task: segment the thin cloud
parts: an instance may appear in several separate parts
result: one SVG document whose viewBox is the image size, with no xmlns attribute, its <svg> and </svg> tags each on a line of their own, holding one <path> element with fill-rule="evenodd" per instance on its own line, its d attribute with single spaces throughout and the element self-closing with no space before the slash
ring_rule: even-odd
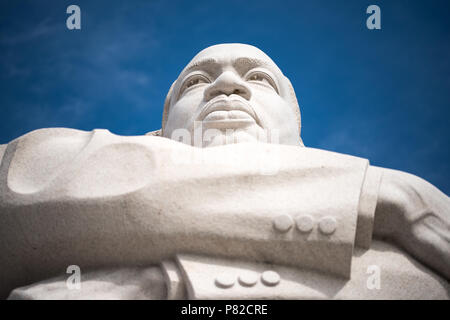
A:
<svg viewBox="0 0 450 320">
<path fill-rule="evenodd" d="M 0 46 L 16 46 L 21 44 L 39 40 L 41 38 L 55 33 L 58 29 L 62 29 L 61 28 L 60 24 L 50 23 L 50 19 L 46 18 L 35 26 L 32 30 L 27 29 L 22 31 L 6 35 L 0 38 Z"/>
</svg>

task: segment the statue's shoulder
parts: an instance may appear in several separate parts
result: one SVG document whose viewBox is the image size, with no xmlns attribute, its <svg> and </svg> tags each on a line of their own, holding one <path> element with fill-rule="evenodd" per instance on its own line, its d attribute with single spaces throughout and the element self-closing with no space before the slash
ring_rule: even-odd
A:
<svg viewBox="0 0 450 320">
<path fill-rule="evenodd" d="M 66 148 L 74 149 L 85 145 L 93 140 L 100 141 L 104 144 L 113 143 L 120 139 L 121 141 L 126 140 L 133 142 L 137 139 L 141 139 L 146 136 L 142 135 L 132 136 L 122 136 L 112 133 L 106 129 L 96 129 L 89 131 L 67 128 L 44 128 L 34 130 L 19 137 L 4 145 L 0 145 L 0 153 L 2 148 L 7 149 L 11 146 L 18 147 L 22 150 L 32 148 L 38 148 L 44 151 L 45 147 L 49 147 L 62 148 L 62 150 L 66 150 Z"/>
<path fill-rule="evenodd" d="M 95 129 L 91 131 L 86 131 L 64 128 L 47 128 L 33 131 L 15 139 L 5 146 L 0 165 L 0 186 L 3 181 L 12 192 L 27 194 L 43 190 L 44 187 L 50 186 L 50 182 L 58 178 L 65 183 L 81 176 L 93 177 L 98 172 L 108 172 L 107 167 L 112 171 L 105 176 L 128 177 L 137 171 L 127 169 L 132 165 L 143 170 L 149 170 L 157 161 L 159 154 L 170 154 L 173 144 L 182 144 L 165 138 L 141 135 L 133 136 L 123 136 L 117 135 L 105 129 Z M 91 185 L 93 180 L 89 178 Z M 96 190 L 105 189 L 100 187 Z"/>
<path fill-rule="evenodd" d="M 65 138 L 74 138 L 74 139 L 87 137 L 93 133 L 91 132 L 82 130 L 67 128 L 62 128 L 57 127 L 53 128 L 43 128 L 34 130 L 27 133 L 18 137 L 10 142 L 4 146 L 10 145 L 34 143 L 34 144 L 39 143 L 47 142 L 51 140 Z"/>
<path fill-rule="evenodd" d="M 13 140 L 6 145 L 4 145 L 3 160 L 5 160 L 7 155 L 14 156 L 15 160 L 22 159 L 34 159 L 63 156 L 68 153 L 70 154 L 79 151 L 90 139 L 93 133 L 91 132 L 74 129 L 64 128 L 45 128 L 31 131 Z"/>
<path fill-rule="evenodd" d="M 365 168 L 369 165 L 369 160 L 361 157 L 338 152 L 321 149 L 310 147 L 300 146 L 302 147 L 282 146 L 286 151 L 289 155 L 285 158 L 289 158 L 291 162 L 300 163 L 310 164 L 315 166 L 327 168 L 328 167 L 355 168 Z"/>
<path fill-rule="evenodd" d="M 51 180 L 58 168 L 60 168 L 73 161 L 89 142 L 93 132 L 64 128 L 47 128 L 32 131 L 17 138 L 5 145 L 1 162 L 0 181 L 6 181 L 11 190 L 22 193 L 29 193 L 37 190 L 37 185 L 41 186 Z"/>
<path fill-rule="evenodd" d="M 304 151 L 309 153 L 310 155 L 314 155 L 318 157 L 334 158 L 351 159 L 356 160 L 354 159 L 367 160 L 367 159 L 362 157 L 344 153 L 340 152 L 322 149 L 317 148 L 313 147 L 301 147 Z"/>
<path fill-rule="evenodd" d="M 108 145 L 112 147 L 118 144 L 124 146 L 137 146 L 148 151 L 160 150 L 168 147 L 181 145 L 180 143 L 154 135 L 145 135 L 125 136 L 117 135 L 106 129 L 95 129 L 91 131 L 87 131 L 67 128 L 45 128 L 32 131 L 21 136 L 4 145 L 0 145 L 0 161 L 4 161 L 8 158 L 14 158 L 15 162 L 26 163 L 33 163 L 41 159 L 45 162 L 49 161 L 54 162 L 54 161 L 61 162 L 72 158 L 88 147 L 92 151 Z M 117 152 L 120 152 L 116 146 Z"/>
</svg>

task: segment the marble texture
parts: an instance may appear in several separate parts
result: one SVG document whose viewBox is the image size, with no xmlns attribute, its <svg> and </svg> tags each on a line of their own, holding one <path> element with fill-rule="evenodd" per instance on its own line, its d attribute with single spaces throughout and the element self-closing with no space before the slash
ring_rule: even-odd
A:
<svg viewBox="0 0 450 320">
<path fill-rule="evenodd" d="M 299 105 L 290 81 L 269 57 L 255 47 L 239 44 L 223 44 L 204 49 L 187 64 L 171 87 L 164 104 L 162 129 L 140 136 L 119 136 L 101 128 L 90 132 L 63 128 L 50 128 L 33 131 L 0 147 L 0 297 L 14 299 L 448 299 L 450 272 L 450 198 L 423 179 L 403 172 L 371 166 L 367 159 L 306 147 L 301 138 L 301 121 Z M 81 267 L 81 290 L 67 289 L 65 270 L 70 264 Z M 379 288 L 371 288 L 369 283 L 373 270 L 379 270 Z"/>
</svg>

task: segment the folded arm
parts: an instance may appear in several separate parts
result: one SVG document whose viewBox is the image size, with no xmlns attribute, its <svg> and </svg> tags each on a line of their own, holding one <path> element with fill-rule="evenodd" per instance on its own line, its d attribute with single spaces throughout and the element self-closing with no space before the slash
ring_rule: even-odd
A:
<svg viewBox="0 0 450 320">
<path fill-rule="evenodd" d="M 450 280 L 450 198 L 428 182 L 414 175 L 395 170 L 372 167 L 383 172 L 383 177 L 381 182 L 375 214 L 374 237 L 396 243 L 414 257 Z"/>
<path fill-rule="evenodd" d="M 236 145 L 205 149 L 200 162 L 173 163 L 173 154 L 177 155 L 176 159 L 187 159 L 193 155 L 200 155 L 201 150 L 166 139 L 153 137 L 120 137 L 103 130 L 90 133 L 66 129 L 48 129 L 31 133 L 8 144 L 0 169 L 0 252 L 3 258 L 0 262 L 0 289 L 6 290 L 64 272 L 68 265 L 76 264 L 83 268 L 144 265 L 155 263 L 179 253 L 192 253 L 291 265 L 303 268 L 310 268 L 349 278 L 355 236 L 359 196 L 367 165 L 367 160 L 312 149 L 262 144 Z M 279 165 L 276 174 L 262 174 L 257 169 L 271 167 L 275 164 Z"/>
</svg>

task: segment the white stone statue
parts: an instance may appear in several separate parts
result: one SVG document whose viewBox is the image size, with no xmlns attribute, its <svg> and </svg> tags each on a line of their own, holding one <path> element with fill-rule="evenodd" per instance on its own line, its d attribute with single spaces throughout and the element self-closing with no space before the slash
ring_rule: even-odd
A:
<svg viewBox="0 0 450 320">
<path fill-rule="evenodd" d="M 450 198 L 432 185 L 412 174 L 371 166 L 366 159 L 305 147 L 300 137 L 300 111 L 291 83 L 268 56 L 255 47 L 241 44 L 223 44 L 207 48 L 194 57 L 170 88 L 165 104 L 161 131 L 142 136 L 117 136 L 106 130 L 83 131 L 60 128 L 35 130 L 0 147 L 0 297 L 15 299 L 373 299 L 448 299 L 450 272 Z M 69 287 L 67 268 L 74 265 L 81 267 L 80 289 Z"/>
</svg>

